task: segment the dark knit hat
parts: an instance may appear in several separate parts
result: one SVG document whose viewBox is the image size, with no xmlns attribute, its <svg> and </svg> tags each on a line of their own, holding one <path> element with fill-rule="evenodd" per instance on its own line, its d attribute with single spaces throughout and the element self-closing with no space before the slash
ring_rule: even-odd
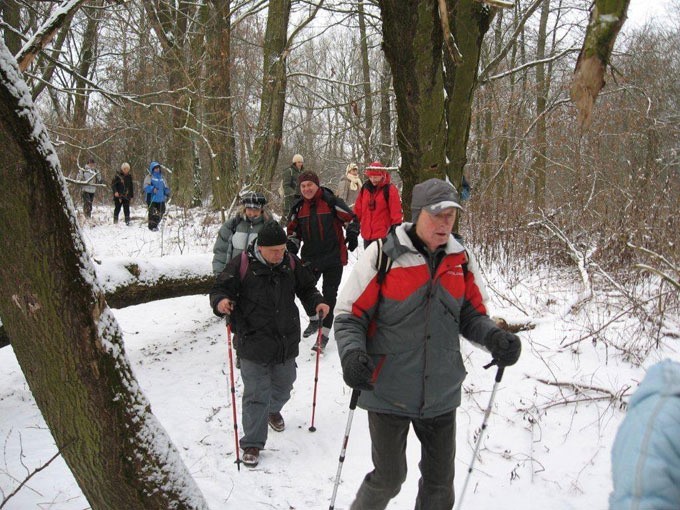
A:
<svg viewBox="0 0 680 510">
<path fill-rule="evenodd" d="M 320 182 L 319 178 L 317 174 L 311 171 L 303 171 L 298 177 L 298 184 L 300 184 L 305 181 L 309 181 L 313 182 L 318 186 L 320 186 Z"/>
<path fill-rule="evenodd" d="M 253 192 L 248 192 L 241 196 L 241 204 L 247 208 L 262 209 L 267 202 L 266 198 L 263 193 Z"/>
<path fill-rule="evenodd" d="M 412 221 L 416 222 L 419 215 L 422 209 L 426 209 L 429 213 L 436 214 L 446 208 L 454 207 L 462 210 L 457 191 L 450 183 L 440 179 L 432 178 L 418 184 L 413 188 L 411 205 L 412 215 Z"/>
<path fill-rule="evenodd" d="M 270 220 L 265 222 L 257 238 L 257 244 L 260 246 L 272 246 L 285 245 L 287 241 L 287 236 L 283 229 L 276 220 Z"/>
</svg>

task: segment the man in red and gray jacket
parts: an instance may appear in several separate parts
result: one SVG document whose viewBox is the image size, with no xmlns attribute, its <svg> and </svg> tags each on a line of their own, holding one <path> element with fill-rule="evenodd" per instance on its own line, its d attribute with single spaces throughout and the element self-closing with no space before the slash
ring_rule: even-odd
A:
<svg viewBox="0 0 680 510">
<path fill-rule="evenodd" d="M 330 307 L 330 313 L 324 317 L 321 344 L 323 350 L 327 344 L 334 317 L 333 312 L 344 267 L 347 263 L 348 250 L 353 251 L 358 245 L 359 226 L 354 220 L 354 215 L 344 201 L 333 194 L 331 190 L 321 186 L 318 175 L 310 171 L 304 171 L 298 178 L 302 198 L 293 205 L 287 230 L 289 237 L 288 250 L 296 254 L 302 241 L 301 260 L 311 268 L 317 280 L 323 276 L 322 293 Z M 310 317 L 310 324 L 303 333 L 304 338 L 310 336 L 317 331 L 316 317 Z M 346 224 L 347 238 L 342 228 Z M 316 343 L 312 349 L 316 350 Z"/>
<path fill-rule="evenodd" d="M 455 188 L 443 180 L 431 179 L 414 186 L 412 201 L 413 223 L 404 223 L 386 237 L 382 250 L 393 262 L 387 273 L 379 274 L 378 257 L 379 243 L 371 244 L 356 263 L 338 299 L 335 332 L 345 382 L 354 389 L 363 390 L 357 404 L 368 411 L 374 470 L 367 474 L 351 506 L 351 510 L 381 510 L 397 494 L 406 477 L 406 439 L 411 425 L 421 443 L 421 478 L 415 507 L 431 510 L 450 510 L 454 504 L 455 413 L 461 401 L 461 388 L 466 372 L 460 350 L 460 335 L 489 350 L 498 366 L 512 365 L 518 360 L 522 346 L 517 336 L 498 328 L 488 316 L 473 271 L 468 268 L 466 250 L 451 234 L 458 211 L 462 209 Z"/>
</svg>

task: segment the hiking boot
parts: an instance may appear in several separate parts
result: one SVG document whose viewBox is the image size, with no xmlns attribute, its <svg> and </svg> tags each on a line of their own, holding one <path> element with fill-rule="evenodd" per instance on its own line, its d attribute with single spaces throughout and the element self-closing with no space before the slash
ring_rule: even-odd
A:
<svg viewBox="0 0 680 510">
<path fill-rule="evenodd" d="M 303 333 L 303 337 L 306 338 L 312 335 L 318 331 L 318 324 L 316 320 L 312 320 L 304 331 Z"/>
<path fill-rule="evenodd" d="M 242 458 L 243 464 L 249 467 L 254 467 L 258 465 L 259 461 L 259 455 L 260 449 L 256 447 L 248 447 L 244 449 L 244 454 Z"/>
<path fill-rule="evenodd" d="M 285 422 L 280 412 L 270 413 L 268 417 L 268 421 L 269 425 L 274 431 L 279 432 L 283 431 L 285 428 Z"/>
<path fill-rule="evenodd" d="M 321 348 L 320 353 L 323 353 L 328 343 L 329 339 L 329 337 L 325 335 L 322 335 L 321 342 Z M 311 350 L 316 352 L 318 348 L 317 342 L 315 342 L 312 347 Z"/>
</svg>

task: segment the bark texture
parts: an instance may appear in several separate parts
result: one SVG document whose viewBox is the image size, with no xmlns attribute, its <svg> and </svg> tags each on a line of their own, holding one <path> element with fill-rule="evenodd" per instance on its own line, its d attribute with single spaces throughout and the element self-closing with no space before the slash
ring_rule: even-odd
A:
<svg viewBox="0 0 680 510">
<path fill-rule="evenodd" d="M 0 237 L 3 243 L 3 262 L 0 266 L 0 315 L 24 375 L 62 455 L 92 508 L 96 510 L 203 509 L 206 504 L 171 441 L 152 413 L 148 402 L 136 383 L 123 348 L 121 332 L 99 289 L 93 286 L 95 270 L 85 252 L 66 193 L 56 154 L 34 109 L 30 94 L 4 44 L 0 41 L 0 142 L 4 156 L 0 161 Z"/>
<path fill-rule="evenodd" d="M 628 7 L 630 0 L 596 0 L 592 6 L 590 20 L 582 48 L 577 61 L 570 92 L 571 96 L 578 110 L 578 119 L 581 127 L 586 128 L 590 125 L 592 110 L 598 94 L 605 84 L 604 75 L 618 34 L 625 21 Z"/>
</svg>

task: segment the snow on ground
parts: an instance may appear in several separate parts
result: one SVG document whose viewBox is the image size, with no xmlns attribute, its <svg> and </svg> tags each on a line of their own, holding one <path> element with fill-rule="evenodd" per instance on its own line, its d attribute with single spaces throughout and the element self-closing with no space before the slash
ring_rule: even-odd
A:
<svg viewBox="0 0 680 510">
<path fill-rule="evenodd" d="M 590 339 L 562 351 L 559 346 L 583 336 L 591 320 L 603 320 L 615 312 L 604 307 L 583 310 L 576 314 L 563 314 L 580 289 L 566 275 L 523 275 L 510 279 L 502 269 L 487 267 L 492 313 L 516 321 L 534 321 L 536 328 L 521 334 L 524 350 L 518 365 L 508 368 L 498 388 L 494 408 L 464 503 L 465 510 L 502 507 L 508 509 L 606 509 L 610 489 L 610 448 L 617 428 L 624 415 L 619 402 L 606 398 L 596 390 L 575 391 L 544 382 L 576 383 L 617 393 L 630 385 L 630 394 L 644 375 L 644 368 L 665 357 L 678 359 L 677 324 L 661 350 L 653 350 L 640 368 L 622 360 L 620 353 Z M 333 336 L 320 365 L 314 433 L 310 432 L 315 360 L 310 348 L 314 339 L 303 339 L 298 360 L 298 377 L 291 400 L 283 411 L 287 429 L 281 433 L 271 432 L 258 468 L 237 470 L 229 383 L 228 352 L 224 322 L 213 316 L 206 295 L 164 300 L 113 311 L 124 332 L 126 350 L 139 382 L 157 416 L 173 440 L 212 508 L 304 510 L 328 508 L 348 414 L 349 390 L 344 386 Z M 172 206 L 160 232 L 149 232 L 145 225 L 144 208 L 133 208 L 133 225 L 111 225 L 111 208 L 100 206 L 91 220 L 80 219 L 86 244 L 102 268 L 118 258 L 133 258 L 159 268 L 165 263 L 178 267 L 209 265 L 211 249 L 220 221 L 216 214 L 207 217 L 200 210 L 185 213 Z M 43 465 L 57 452 L 48 430 L 36 406 L 10 346 L 0 350 L 0 437 L 3 447 L 0 469 L 0 504 L 31 471 Z M 483 370 L 490 356 L 464 342 L 468 373 L 458 414 L 456 490 L 461 490 L 493 384 L 495 369 Z M 5 506 L 8 510 L 40 509 L 77 510 L 89 507 L 64 462 L 58 458 L 29 481 Z M 347 510 L 365 473 L 372 468 L 365 411 L 356 410 L 335 508 Z M 388 505 L 390 509 L 412 508 L 417 489 L 419 448 L 414 434 L 408 443 L 409 474 L 400 494 Z M 237 373 L 237 409 L 241 408 L 241 383 Z M 566 405 L 562 402 L 586 397 L 591 400 Z M 630 321 L 619 326 L 621 336 L 631 326 Z M 350 255 L 350 267 L 356 260 L 356 254 Z"/>
</svg>

